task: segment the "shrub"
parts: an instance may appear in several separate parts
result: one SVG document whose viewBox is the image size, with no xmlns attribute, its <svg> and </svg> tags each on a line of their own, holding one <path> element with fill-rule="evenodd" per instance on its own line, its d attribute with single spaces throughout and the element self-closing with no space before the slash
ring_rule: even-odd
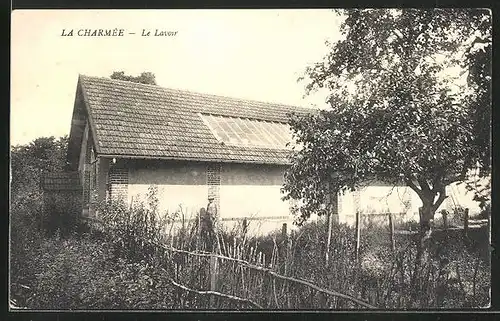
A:
<svg viewBox="0 0 500 321">
<path fill-rule="evenodd" d="M 44 192 L 44 203 L 42 215 L 42 227 L 49 236 L 53 236 L 57 233 L 64 237 L 67 237 L 73 233 L 81 231 L 82 226 L 82 222 L 80 221 L 82 205 L 81 202 L 81 196 L 73 191 L 59 191 L 55 192 Z"/>
<path fill-rule="evenodd" d="M 28 308 L 65 310 L 70 309 L 151 309 L 158 308 L 169 309 L 173 308 L 172 291 L 166 278 L 158 267 L 152 266 L 143 261 L 133 262 L 117 257 L 113 253 L 111 244 L 104 239 L 97 239 L 92 236 L 88 235 L 83 237 L 64 240 L 57 237 L 50 238 L 43 242 L 37 250 L 32 263 L 38 272 L 32 286 L 32 294 L 27 303 Z"/>
<path fill-rule="evenodd" d="M 25 306 L 28 293 L 27 287 L 32 283 L 35 278 L 37 267 L 32 264 L 32 258 L 36 256 L 35 251 L 43 240 L 43 235 L 40 229 L 40 222 L 36 219 L 34 208 L 42 202 L 35 196 L 33 198 L 11 204 L 10 221 L 10 244 L 9 267 L 10 282 L 11 284 L 10 299 L 14 300 L 19 306 Z"/>
<path fill-rule="evenodd" d="M 359 264 L 355 259 L 355 232 L 353 228 L 342 224 L 333 225 L 330 253 L 330 265 L 324 265 L 326 224 L 321 221 L 306 224 L 297 231 L 292 233 L 288 241 L 290 246 L 286 259 L 287 270 L 281 269 L 282 273 L 309 280 L 321 287 L 333 289 L 367 300 L 378 307 L 393 308 L 411 308 L 434 307 L 439 308 L 478 307 L 487 305 L 489 298 L 489 258 L 461 239 L 461 234 L 443 231 L 433 235 L 429 256 L 421 267 L 422 276 L 419 280 L 425 294 L 419 302 L 412 294 L 412 276 L 414 272 L 416 255 L 415 236 L 407 235 L 396 235 L 396 251 L 390 250 L 387 227 L 373 226 L 362 230 Z M 341 302 L 337 302 L 331 307 L 336 308 L 342 307 Z M 266 242 L 266 237 L 253 241 L 257 242 Z M 447 275 L 444 280 L 442 275 Z"/>
<path fill-rule="evenodd" d="M 153 188 L 150 188 L 150 193 L 148 196 L 148 205 L 141 201 L 134 202 L 131 206 L 127 206 L 123 201 L 107 201 L 100 204 L 97 209 L 99 218 L 102 222 L 105 222 L 104 230 L 108 235 L 116 252 L 115 254 L 131 260 L 138 258 L 142 258 L 143 253 L 139 253 L 139 249 L 142 249 L 144 245 L 144 240 L 160 243 L 164 243 L 166 239 L 165 230 L 168 217 L 163 216 L 158 212 L 157 199 Z M 150 243 L 148 252 L 153 251 Z"/>
<path fill-rule="evenodd" d="M 480 213 L 477 216 L 477 218 L 482 219 L 489 219 L 487 218 L 491 217 L 491 204 L 489 203 L 487 203 L 482 209 Z"/>
</svg>

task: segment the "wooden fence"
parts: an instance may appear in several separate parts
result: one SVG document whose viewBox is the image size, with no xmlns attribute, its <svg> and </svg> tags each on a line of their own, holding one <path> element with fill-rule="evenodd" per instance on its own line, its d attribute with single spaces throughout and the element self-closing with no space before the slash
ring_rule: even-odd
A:
<svg viewBox="0 0 500 321">
<path fill-rule="evenodd" d="M 351 295 L 322 287 L 308 280 L 293 275 L 293 268 L 286 269 L 286 258 L 284 269 L 277 264 L 274 258 L 266 260 L 260 252 L 258 256 L 255 252 L 249 254 L 241 255 L 236 247 L 219 243 L 218 252 L 213 253 L 189 249 L 184 249 L 182 245 L 172 243 L 168 245 L 148 240 L 141 240 L 167 253 L 167 265 L 164 269 L 169 276 L 171 284 L 179 290 L 179 298 L 183 298 L 180 293 L 189 293 L 207 298 L 206 306 L 221 308 L 221 300 L 239 303 L 257 309 L 290 309 L 318 307 L 335 308 L 341 307 L 375 309 L 375 306 Z M 378 216 L 386 215 L 389 229 L 388 239 L 391 249 L 395 251 L 395 234 L 401 234 L 394 227 L 394 213 L 386 213 Z M 468 229 L 482 227 L 489 220 L 471 220 L 466 209 L 463 218 L 464 226 L 460 227 L 466 236 Z M 355 250 L 356 259 L 359 260 L 360 247 L 362 231 L 361 213 L 356 213 Z M 103 222 L 93 219 L 88 220 L 104 228 Z M 442 229 L 456 229 L 447 225 L 445 217 Z M 284 224 L 282 236 L 286 240 L 286 224 Z M 328 223 L 328 232 L 331 233 L 331 227 Z M 405 231 L 411 234 L 419 231 Z M 326 256 L 328 266 L 328 252 Z"/>
<path fill-rule="evenodd" d="M 287 288 L 286 282 L 296 285 L 301 285 L 309 289 L 325 295 L 344 299 L 352 302 L 362 307 L 367 308 L 375 309 L 376 307 L 349 295 L 332 290 L 324 289 L 306 280 L 304 280 L 279 274 L 270 268 L 260 265 L 256 265 L 244 260 L 234 258 L 222 255 L 211 253 L 183 251 L 178 249 L 165 247 L 159 244 L 155 245 L 161 246 L 170 251 L 188 256 L 209 257 L 210 275 L 210 293 L 205 293 L 215 295 L 222 293 L 217 292 L 220 282 L 218 281 L 224 277 L 219 271 L 223 270 L 220 265 L 228 263 L 236 263 L 237 267 L 230 270 L 235 272 L 239 267 L 261 272 L 263 277 L 268 276 L 274 288 L 272 293 L 270 293 L 270 297 L 275 299 L 276 308 L 281 308 L 281 307 L 276 298 L 277 297 L 276 280 L 284 281 L 283 286 Z M 236 298 L 241 301 L 252 302 L 253 305 L 258 308 L 262 308 L 260 305 L 249 299 L 240 298 L 233 296 L 231 297 Z M 238 275 L 237 273 L 232 273 L 231 277 Z M 244 278 L 242 278 L 242 283 L 244 283 Z M 187 259 L 186 263 L 190 261 Z"/>
<path fill-rule="evenodd" d="M 380 222 L 381 218 L 387 217 L 388 232 L 388 241 L 390 242 L 390 246 L 393 251 L 395 250 L 395 234 L 416 234 L 420 232 L 416 231 L 400 230 L 395 230 L 395 217 L 403 213 L 390 213 L 368 214 L 363 214 L 356 211 L 355 218 L 356 243 L 355 244 L 356 258 L 359 258 L 359 253 L 362 231 L 362 217 L 376 216 Z M 471 229 L 481 228 L 487 226 L 489 229 L 490 219 L 470 219 L 469 214 L 469 209 L 465 208 L 463 212 L 463 226 L 452 227 L 449 225 L 447 212 L 442 212 L 442 225 L 437 227 L 433 228 L 434 231 L 463 230 L 463 234 L 467 239 L 470 228 Z"/>
<path fill-rule="evenodd" d="M 179 290 L 207 297 L 209 301 L 208 306 L 212 308 L 219 305 L 217 300 L 226 300 L 241 303 L 256 309 L 287 309 L 319 307 L 328 307 L 340 300 L 344 301 L 344 306 L 355 308 L 376 309 L 376 307 L 364 301 L 350 295 L 333 290 L 323 288 L 307 280 L 278 273 L 273 266 L 266 266 L 262 257 L 252 262 L 236 257 L 214 253 L 179 249 L 149 240 L 141 240 L 167 253 L 169 264 L 167 269 L 163 269 L 170 277 L 171 284 Z M 87 218 L 91 225 L 102 230 L 106 228 L 105 224 L 97 219 Z M 236 253 L 236 249 L 229 249 L 228 253 Z M 192 271 L 184 274 L 183 270 Z"/>
</svg>

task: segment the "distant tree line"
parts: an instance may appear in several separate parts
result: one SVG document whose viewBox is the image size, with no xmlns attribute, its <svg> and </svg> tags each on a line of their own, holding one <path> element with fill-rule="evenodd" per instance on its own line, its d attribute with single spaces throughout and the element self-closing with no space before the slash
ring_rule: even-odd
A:
<svg viewBox="0 0 500 321">
<path fill-rule="evenodd" d="M 111 79 L 115 79 L 133 82 L 138 83 L 154 85 L 157 85 L 156 81 L 155 76 L 152 72 L 142 72 L 139 76 L 135 76 L 127 75 L 122 71 L 114 71 L 110 77 Z"/>
</svg>

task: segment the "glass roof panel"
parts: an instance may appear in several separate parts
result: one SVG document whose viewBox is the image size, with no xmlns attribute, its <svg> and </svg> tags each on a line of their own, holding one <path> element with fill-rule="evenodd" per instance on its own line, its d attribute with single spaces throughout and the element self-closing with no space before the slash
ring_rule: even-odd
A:
<svg viewBox="0 0 500 321">
<path fill-rule="evenodd" d="M 202 119 L 208 126 L 216 138 L 227 144 L 242 146 L 257 146 L 278 149 L 287 149 L 286 143 L 292 140 L 288 124 L 272 122 L 243 118 L 208 115 L 201 115 Z"/>
<path fill-rule="evenodd" d="M 279 140 L 277 136 L 276 131 L 273 127 L 273 123 L 269 122 L 262 122 L 264 121 L 260 122 L 260 123 L 263 129 L 268 135 L 268 137 L 272 140 L 274 145 L 280 146 L 282 145 L 280 140 Z"/>
<path fill-rule="evenodd" d="M 260 145 L 263 146 L 272 146 L 273 144 L 272 140 L 268 137 L 268 136 L 261 128 L 259 121 L 253 120 L 251 121 L 246 122 L 247 126 L 252 129 L 257 136 L 259 140 Z"/>
</svg>

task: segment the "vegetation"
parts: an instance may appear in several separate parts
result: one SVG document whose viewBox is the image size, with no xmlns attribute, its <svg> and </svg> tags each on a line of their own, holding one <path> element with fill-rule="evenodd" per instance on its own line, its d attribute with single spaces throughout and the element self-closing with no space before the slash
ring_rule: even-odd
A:
<svg viewBox="0 0 500 321">
<path fill-rule="evenodd" d="M 406 184 L 415 191 L 423 203 L 420 221 L 422 229 L 428 230 L 436 210 L 447 197 L 445 187 L 452 183 L 466 180 L 466 174 L 478 164 L 483 174 L 489 174 L 489 113 L 485 111 L 490 109 L 489 98 L 491 78 L 491 15 L 487 10 L 465 9 L 362 9 L 344 10 L 346 17 L 341 28 L 344 38 L 330 46 L 330 52 L 323 61 L 307 69 L 308 91 L 324 87 L 331 93 L 329 97 L 330 109 L 305 117 L 293 117 L 291 121 L 295 137 L 302 149 L 298 151 L 287 174 L 284 189 L 287 199 L 301 199 L 305 204 L 297 210 L 303 222 L 313 213 L 324 214 L 326 210 L 323 205 L 329 193 L 352 189 L 374 178 L 397 185 Z M 461 84 L 459 74 L 454 78 L 450 77 L 455 66 L 461 66 L 463 71 L 469 74 L 469 84 Z"/>
<path fill-rule="evenodd" d="M 64 136 L 57 139 L 53 137 L 44 137 L 38 138 L 27 144 L 14 146 L 11 149 L 11 219 L 16 222 L 21 221 L 32 224 L 50 234 L 63 233 L 65 237 L 78 227 L 79 198 L 71 194 L 65 194 L 46 196 L 44 205 L 41 181 L 44 174 L 52 172 L 61 172 L 67 168 L 66 157 L 68 142 L 68 137 Z M 12 230 L 16 229 L 18 225 L 12 224 Z"/>
<path fill-rule="evenodd" d="M 198 293 L 210 289 L 211 270 L 209 258 L 170 251 L 170 247 L 199 254 L 203 250 L 198 242 L 196 220 L 179 223 L 173 223 L 180 213 L 171 213 L 161 218 L 155 208 L 155 189 L 151 186 L 148 201 L 127 207 L 122 203 L 105 203 L 100 206 L 100 218 L 106 224 L 94 223 L 92 228 L 65 239 L 57 236 L 45 237 L 33 229 L 31 234 L 19 234 L 11 246 L 14 254 L 11 262 L 12 294 L 17 304 L 28 308 L 52 309 L 254 309 L 258 307 L 274 309 L 352 309 L 360 307 L 348 300 L 324 295 L 306 286 L 270 277 L 269 272 L 251 269 L 227 260 L 218 260 L 216 292 L 244 299 L 240 301 Z M 355 229 L 344 225 L 334 225 L 330 251 L 335 259 L 327 266 L 324 261 L 325 237 L 325 222 L 309 222 L 286 237 L 278 232 L 262 237 L 251 237 L 238 230 L 218 232 L 219 254 L 241 260 L 278 274 L 311 282 L 322 288 L 335 290 L 370 303 L 379 308 L 458 308 L 486 306 L 489 302 L 490 271 L 486 229 L 475 230 L 467 240 L 459 233 L 435 233 L 429 259 L 424 266 L 422 282 L 427 295 L 415 301 L 411 296 L 411 281 L 416 253 L 410 235 L 398 235 L 396 239 L 396 251 L 390 250 L 386 228 L 373 225 L 363 228 L 360 261 L 355 260 Z"/>
<path fill-rule="evenodd" d="M 332 194 L 352 190 L 375 179 L 391 184 L 409 186 L 419 197 L 422 203 L 420 214 L 420 238 L 418 242 L 411 287 L 414 300 L 426 295 L 424 280 L 426 260 L 430 257 L 431 223 L 438 208 L 447 197 L 446 186 L 456 182 L 466 182 L 472 170 L 487 177 L 490 171 L 489 152 L 490 139 L 488 129 L 491 122 L 483 112 L 490 108 L 491 66 L 491 13 L 481 9 L 352 9 L 343 11 L 346 17 L 341 27 L 343 39 L 330 45 L 330 51 L 323 61 L 305 70 L 308 80 L 307 91 L 323 88 L 330 93 L 328 100 L 331 108 L 309 116 L 293 116 L 290 122 L 296 140 L 301 148 L 293 155 L 292 164 L 286 174 L 284 187 L 285 199 L 301 200 L 302 204 L 294 209 L 301 224 L 314 214 L 322 215 L 332 210 L 325 205 Z M 488 184 L 484 184 L 476 199 L 487 205 Z M 466 183 L 469 189 L 475 189 L 476 183 Z"/>
<path fill-rule="evenodd" d="M 125 75 L 124 71 L 115 71 L 110 77 L 111 79 L 115 79 L 133 82 L 140 83 L 144 84 L 157 85 L 156 81 L 155 76 L 153 73 L 149 72 L 142 72 L 139 76 L 135 76 Z"/>
<path fill-rule="evenodd" d="M 45 172 L 55 172 L 64 170 L 66 167 L 66 154 L 68 142 L 68 137 L 64 136 L 57 139 L 52 136 L 50 137 L 40 137 L 25 145 L 16 145 L 11 148 L 10 162 L 11 166 L 11 189 L 14 200 L 21 199 L 28 195 L 39 192 L 41 174 Z"/>
<path fill-rule="evenodd" d="M 305 201 L 299 212 L 303 225 L 288 235 L 277 232 L 261 237 L 247 235 L 245 227 L 215 230 L 217 260 L 201 240 L 198 219 L 186 220 L 182 213 L 160 213 L 156 187 L 151 185 L 145 202 L 136 201 L 129 205 L 113 202 L 100 203 L 98 214 L 99 220 L 83 224 L 77 219 L 78 201 L 57 194 L 46 205 L 38 182 L 44 172 L 65 170 L 67 138 L 40 138 L 27 145 L 11 147 L 10 306 L 33 309 L 322 309 L 354 309 L 367 304 L 386 309 L 422 308 L 463 308 L 488 306 L 491 283 L 488 231 L 485 227 L 472 229 L 467 236 L 459 230 L 435 230 L 423 251 L 422 234 L 395 234 L 395 249 L 390 245 L 387 228 L 370 222 L 362 227 L 361 244 L 357 255 L 355 229 L 343 224 L 333 224 L 331 244 L 326 245 L 326 223 L 320 218 L 330 210 L 323 205 L 329 193 L 352 189 L 374 177 L 396 184 L 407 183 L 423 201 L 423 214 L 419 223 L 422 232 L 429 230 L 436 209 L 446 196 L 444 186 L 455 181 L 464 181 L 484 207 L 478 218 L 490 217 L 489 184 L 465 180 L 465 173 L 479 165 L 479 176 L 490 172 L 488 118 L 491 89 L 491 15 L 481 10 L 432 9 L 348 10 L 342 28 L 345 38 L 332 46 L 325 61 L 307 70 L 310 90 L 323 87 L 331 91 L 331 109 L 309 117 L 292 119 L 295 136 L 302 147 L 286 177 L 286 197 Z M 460 64 L 468 73 L 468 83 L 453 92 L 454 80 L 442 76 L 452 64 Z M 143 73 L 137 77 L 127 76 L 122 72 L 114 72 L 111 78 L 156 85 L 153 73 Z M 399 223 L 399 228 L 413 229 L 416 222 Z M 306 222 L 312 213 L 319 214 L 319 221 Z M 459 216 L 447 222 L 450 226 L 461 224 Z M 331 259 L 326 261 L 324 254 L 328 245 Z"/>
</svg>

